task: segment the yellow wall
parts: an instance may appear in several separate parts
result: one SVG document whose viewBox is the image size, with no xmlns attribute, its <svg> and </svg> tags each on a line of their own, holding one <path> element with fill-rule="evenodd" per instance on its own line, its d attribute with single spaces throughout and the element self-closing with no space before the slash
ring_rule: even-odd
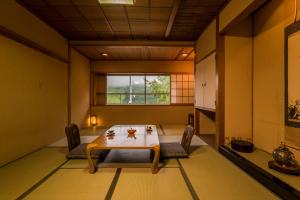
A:
<svg viewBox="0 0 300 200">
<path fill-rule="evenodd" d="M 70 103 L 71 105 L 71 122 L 76 124 L 80 127 L 87 127 L 89 124 L 88 119 L 89 115 L 90 99 L 90 61 L 75 50 L 71 49 L 70 60 L 71 58 L 70 73 L 70 85 L 71 91 L 70 89 L 71 99 Z"/>
<path fill-rule="evenodd" d="M 254 142 L 256 146 L 270 152 L 283 141 L 286 139 L 289 140 L 296 141 L 299 148 L 299 144 L 300 130 L 299 128 L 286 127 L 284 124 L 284 28 L 293 22 L 294 4 L 294 0 L 273 0 L 256 13 L 254 17 L 254 72 L 254 82 L 253 86 L 254 92 L 254 105 L 253 110 L 254 114 L 253 119 Z M 299 11 L 298 13 L 298 19 L 300 19 Z M 299 152 L 298 153 L 298 159 L 300 159 Z M 298 6 L 300 1 L 298 0 Z"/>
<path fill-rule="evenodd" d="M 102 106 L 92 107 L 92 114 L 97 114 L 98 118 L 98 124 L 101 126 L 110 126 L 116 124 L 187 124 L 187 117 L 188 113 L 193 113 L 193 106 L 136 106 L 132 105 L 128 106 L 124 105 L 125 106 Z"/>
<path fill-rule="evenodd" d="M 24 37 L 30 39 L 36 43 L 45 47 L 57 53 L 67 59 L 68 53 L 68 44 L 66 40 L 59 34 L 54 30 L 46 24 L 40 20 L 13 0 L 1 0 L 0 12 L 1 14 L 0 21 L 0 25 L 23 36 Z"/>
<path fill-rule="evenodd" d="M 225 137 L 240 137 L 244 139 L 252 138 L 252 18 L 249 17 L 226 33 L 225 42 L 225 116 Z"/>
<path fill-rule="evenodd" d="M 67 64 L 61 62 L 2 36 L 0 36 L 0 89 L 1 93 L 0 104 L 1 113 L 0 118 L 0 166 L 23 155 L 48 144 L 60 138 L 64 135 L 64 128 L 67 122 Z"/>
<path fill-rule="evenodd" d="M 222 31 L 226 26 L 230 24 L 231 21 L 235 18 L 245 9 L 252 3 L 255 1 L 253 0 L 231 0 L 226 6 L 220 13 L 219 24 L 219 30 Z"/>
<path fill-rule="evenodd" d="M 211 120 L 211 119 L 201 112 L 199 114 L 199 123 L 200 125 L 199 130 L 199 134 L 216 134 L 216 126 L 215 121 Z"/>
<path fill-rule="evenodd" d="M 196 61 L 200 61 L 210 53 L 216 49 L 216 20 L 214 19 L 206 28 L 196 41 Z"/>
<path fill-rule="evenodd" d="M 187 119 L 188 113 L 193 113 L 193 106 L 135 106 L 131 105 L 129 106 L 95 106 L 91 108 L 92 113 L 97 114 L 101 119 L 100 125 L 108 126 L 114 124 L 125 124 L 136 123 L 141 124 L 145 123 L 160 124 L 183 124 L 187 123 Z M 112 61 L 93 61 L 92 63 L 93 71 L 97 72 L 108 73 L 165 73 L 180 72 L 193 73 L 194 69 L 194 62 L 190 61 Z"/>
<path fill-rule="evenodd" d="M 68 69 L 67 64 L 39 52 L 5 37 L 0 36 L 0 90 L 2 95 L 0 101 L 0 166 L 59 139 L 64 136 L 64 128 L 67 123 L 67 117 L 68 85 L 67 81 Z M 0 8 L 0 23 L 1 27 L 14 32 L 66 58 L 68 53 L 67 42 L 64 38 L 43 22 L 12 0 L 2 0 Z"/>
<path fill-rule="evenodd" d="M 194 62 L 192 61 L 93 61 L 92 63 L 92 67 L 93 71 L 97 72 L 110 73 L 149 73 L 176 72 L 174 73 L 179 72 L 194 73 Z"/>
</svg>

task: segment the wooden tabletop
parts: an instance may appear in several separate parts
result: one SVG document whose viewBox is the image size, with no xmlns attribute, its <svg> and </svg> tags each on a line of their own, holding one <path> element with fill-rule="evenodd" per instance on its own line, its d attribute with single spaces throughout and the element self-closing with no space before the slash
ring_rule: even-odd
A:
<svg viewBox="0 0 300 200">
<path fill-rule="evenodd" d="M 124 148 L 141 149 L 149 148 L 149 149 L 159 145 L 157 130 L 155 125 L 114 125 L 116 126 L 112 126 L 109 130 L 113 130 L 116 134 L 113 136 L 108 137 L 106 133 L 102 134 L 96 139 L 91 143 L 90 142 L 89 146 L 99 147 L 105 149 L 109 149 L 116 148 L 120 149 Z M 130 129 L 135 129 L 136 131 L 134 135 L 129 136 L 127 131 Z M 152 130 L 151 132 L 147 132 L 146 129 L 147 126 L 151 126 Z"/>
</svg>

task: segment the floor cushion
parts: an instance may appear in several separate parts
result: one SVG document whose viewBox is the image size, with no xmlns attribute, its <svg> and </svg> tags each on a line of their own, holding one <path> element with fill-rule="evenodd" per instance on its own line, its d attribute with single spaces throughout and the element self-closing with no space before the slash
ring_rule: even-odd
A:
<svg viewBox="0 0 300 200">
<path fill-rule="evenodd" d="M 186 153 L 184 149 L 181 145 L 180 143 L 161 143 L 160 146 L 160 158 L 181 158 L 188 157 L 188 153 Z"/>
<path fill-rule="evenodd" d="M 87 143 L 84 143 L 79 145 L 73 149 L 67 154 L 67 158 L 70 159 L 87 159 L 86 150 Z M 104 158 L 105 158 L 109 151 L 110 150 L 94 150 L 93 152 L 92 150 L 91 156 L 93 159 Z"/>
</svg>

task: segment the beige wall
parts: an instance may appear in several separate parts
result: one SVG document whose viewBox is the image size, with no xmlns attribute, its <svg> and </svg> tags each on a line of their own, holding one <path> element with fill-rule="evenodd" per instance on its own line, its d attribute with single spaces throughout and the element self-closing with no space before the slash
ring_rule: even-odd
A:
<svg viewBox="0 0 300 200">
<path fill-rule="evenodd" d="M 97 114 L 98 118 L 98 124 L 101 126 L 110 126 L 114 124 L 187 124 L 187 117 L 188 113 L 193 113 L 193 106 L 136 106 L 132 105 L 128 106 L 124 105 L 125 106 L 102 106 L 92 107 L 92 114 Z"/>
<path fill-rule="evenodd" d="M 199 134 L 216 134 L 216 126 L 215 121 L 211 120 L 211 119 L 201 112 L 199 114 L 199 125 L 200 123 L 199 130 Z"/>
<path fill-rule="evenodd" d="M 68 83 L 67 82 L 68 68 L 67 64 L 48 56 L 28 47 L 0 35 L 0 90 L 2 95 L 0 101 L 0 166 L 48 144 L 64 136 L 64 128 L 67 123 L 67 100 Z M 67 58 L 67 41 L 51 28 L 20 6 L 13 0 L 2 0 L 0 8 L 0 23 L 1 27 L 14 32 L 34 42 L 43 47 L 55 52 L 62 57 Z"/>
<path fill-rule="evenodd" d="M 193 106 L 135 106 L 131 105 L 129 106 L 95 106 L 91 108 L 92 113 L 97 114 L 100 118 L 99 125 L 108 126 L 114 124 L 127 124 L 134 123 L 143 124 L 147 123 L 158 124 L 183 124 L 187 123 L 187 119 L 188 113 L 193 113 Z M 108 73 L 173 73 L 179 72 L 193 73 L 194 69 L 194 62 L 188 61 L 112 61 L 93 61 L 92 64 L 93 70 L 97 72 Z"/>
<path fill-rule="evenodd" d="M 254 0 L 231 0 L 226 6 L 220 13 L 219 24 L 219 30 L 221 31 L 233 21 L 238 15 L 242 13 L 243 10 L 247 8 L 250 4 L 254 2 Z"/>
<path fill-rule="evenodd" d="M 253 119 L 254 143 L 259 147 L 270 152 L 283 141 L 285 140 L 298 143 L 294 145 L 299 146 L 300 128 L 285 127 L 284 122 L 284 28 L 288 25 L 292 23 L 294 10 L 294 0 L 273 0 L 258 12 L 254 16 L 254 71 L 254 82 L 253 86 L 254 92 L 253 96 L 254 100 L 253 110 L 254 114 Z M 298 19 L 300 19 L 299 11 L 298 13 Z M 298 159 L 300 159 L 298 151 Z M 298 6 L 300 1 L 298 0 Z"/>
<path fill-rule="evenodd" d="M 108 73 L 150 73 L 175 72 L 173 73 L 180 72 L 193 73 L 194 71 L 194 62 L 192 61 L 92 61 L 92 67 L 93 71 L 97 72 Z"/>
<path fill-rule="evenodd" d="M 244 139 L 252 138 L 252 18 L 249 17 L 226 33 L 225 42 L 225 111 L 225 137 L 240 137 Z"/>
<path fill-rule="evenodd" d="M 216 19 L 214 19 L 206 28 L 196 41 L 196 60 L 197 62 L 201 60 L 205 57 L 210 53 L 216 49 Z"/>
<path fill-rule="evenodd" d="M 0 119 L 0 166 L 23 155 L 55 141 L 64 135 L 64 128 L 67 122 L 67 64 L 61 62 L 2 36 L 0 36 L 0 92 L 1 90 L 0 107 L 1 112 Z"/>
<path fill-rule="evenodd" d="M 70 70 L 70 93 L 71 97 L 70 101 L 71 109 L 71 122 L 76 124 L 80 127 L 87 127 L 89 124 L 88 116 L 89 118 L 90 98 L 90 61 L 85 57 L 73 49 L 71 49 L 70 56 L 71 61 Z"/>
<path fill-rule="evenodd" d="M 1 14 L 0 21 L 0 25 L 23 36 L 24 37 L 30 39 L 36 43 L 47 48 L 52 51 L 55 52 L 65 58 L 67 58 L 68 54 L 68 45 L 67 41 L 63 37 L 50 27 L 25 9 L 13 0 L 1 0 L 0 12 Z"/>
</svg>

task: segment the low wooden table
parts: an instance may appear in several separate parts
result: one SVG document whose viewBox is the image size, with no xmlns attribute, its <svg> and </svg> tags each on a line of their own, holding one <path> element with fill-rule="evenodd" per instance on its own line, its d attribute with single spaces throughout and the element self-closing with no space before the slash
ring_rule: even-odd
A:
<svg viewBox="0 0 300 200">
<path fill-rule="evenodd" d="M 94 150 L 117 149 L 149 149 L 154 151 L 154 156 L 152 164 L 152 173 L 154 174 L 158 172 L 158 168 L 160 153 L 160 146 L 156 126 L 154 125 L 115 125 L 108 130 L 114 130 L 115 134 L 116 135 L 108 137 L 105 132 L 105 134 L 101 134 L 97 139 L 87 145 L 87 155 L 89 166 L 89 173 L 95 173 L 97 169 L 91 156 L 91 152 Z M 131 128 L 136 129 L 136 133 L 135 133 L 134 137 L 129 137 L 127 130 Z M 146 132 L 146 126 L 152 126 L 152 132 Z"/>
</svg>

